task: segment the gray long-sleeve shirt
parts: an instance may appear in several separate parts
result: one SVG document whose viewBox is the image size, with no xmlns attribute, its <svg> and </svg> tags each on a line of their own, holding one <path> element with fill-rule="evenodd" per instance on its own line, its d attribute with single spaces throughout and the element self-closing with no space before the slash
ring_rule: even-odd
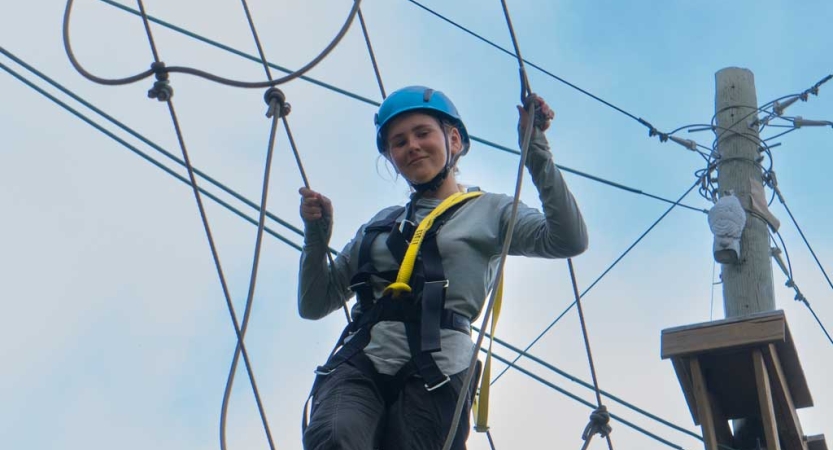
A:
<svg viewBox="0 0 833 450">
<path fill-rule="evenodd" d="M 511 214 L 513 198 L 503 194 L 487 193 L 468 201 L 449 218 L 436 237 L 446 276 L 449 280 L 445 307 L 473 319 L 480 314 L 495 273 Z M 588 244 L 586 228 L 578 206 L 554 163 L 545 135 L 536 129 L 530 145 L 526 166 L 538 191 L 543 212 L 520 203 L 509 254 L 548 258 L 564 258 L 574 256 L 584 251 Z M 317 320 L 340 308 L 353 294 L 348 288 L 350 279 L 358 271 L 358 255 L 365 226 L 361 227 L 335 260 L 331 280 L 326 255 L 330 231 L 324 220 L 306 225 L 305 242 L 300 261 L 298 306 L 301 317 Z M 411 357 L 402 322 L 384 321 L 372 327 L 370 342 L 364 351 L 380 373 L 394 375 Z M 455 374 L 467 368 L 473 349 L 471 337 L 457 331 L 442 329 L 442 351 L 433 354 L 439 368 L 446 374 Z M 380 271 L 398 270 L 398 266 L 386 245 L 387 233 L 383 233 L 372 243 L 371 256 L 375 268 Z M 437 199 L 420 198 L 414 208 L 414 220 L 417 224 L 441 202 Z M 372 284 L 377 299 L 389 282 L 376 278 Z M 381 219 L 391 214 L 395 206 L 379 211 L 368 223 Z"/>
</svg>

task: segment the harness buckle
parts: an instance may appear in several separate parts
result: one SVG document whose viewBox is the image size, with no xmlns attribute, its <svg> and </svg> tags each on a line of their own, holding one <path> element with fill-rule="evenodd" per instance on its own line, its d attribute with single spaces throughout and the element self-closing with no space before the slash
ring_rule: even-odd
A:
<svg viewBox="0 0 833 450">
<path fill-rule="evenodd" d="M 430 387 L 427 383 L 423 385 L 425 386 L 426 391 L 430 392 L 435 390 L 446 384 L 450 381 L 450 377 L 447 375 L 445 375 L 445 378 L 440 382 Z"/>
<path fill-rule="evenodd" d="M 327 376 L 333 373 L 336 369 L 334 368 L 327 368 L 324 366 L 318 366 L 314 371 L 315 375 Z"/>
<path fill-rule="evenodd" d="M 348 286 L 348 290 L 349 289 L 355 292 L 357 288 L 368 284 L 368 281 L 362 281 Z"/>
<path fill-rule="evenodd" d="M 431 285 L 435 284 L 440 283 L 442 288 L 447 289 L 449 286 L 449 281 L 450 280 L 446 279 L 444 280 L 430 281 L 426 281 L 425 280 L 424 285 Z M 425 288 L 422 289 L 425 290 Z"/>
</svg>

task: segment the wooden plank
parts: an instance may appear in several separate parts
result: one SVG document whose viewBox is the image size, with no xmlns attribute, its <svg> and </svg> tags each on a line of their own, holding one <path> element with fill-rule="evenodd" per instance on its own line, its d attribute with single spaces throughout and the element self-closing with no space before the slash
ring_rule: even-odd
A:
<svg viewBox="0 0 833 450">
<path fill-rule="evenodd" d="M 714 418 L 712 414 L 711 401 L 699 362 L 698 358 L 691 358 L 690 363 L 690 367 L 696 406 L 700 420 L 706 450 L 718 450 L 718 444 L 716 432 L 714 424 Z"/>
<path fill-rule="evenodd" d="M 768 371 L 771 375 L 771 384 L 775 402 L 775 406 L 778 419 L 779 428 L 779 434 L 783 437 L 783 441 L 785 450 L 808 450 L 804 439 L 804 435 L 800 423 L 792 398 L 789 387 L 788 381 L 786 377 L 775 345 L 769 344 L 766 356 L 766 360 Z"/>
<path fill-rule="evenodd" d="M 756 314 L 740 318 L 736 318 L 662 330 L 661 355 L 663 359 L 674 357 L 755 345 L 764 345 L 777 342 L 784 342 L 786 338 L 786 323 L 783 311 L 777 311 L 760 314 Z"/>
<path fill-rule="evenodd" d="M 708 390 L 710 405 L 712 410 L 716 436 L 719 444 L 724 445 L 730 448 L 733 446 L 734 437 L 730 428 L 728 420 L 723 412 L 719 401 L 715 398 L 714 393 L 710 390 Z"/>
<path fill-rule="evenodd" d="M 752 351 L 753 363 L 755 370 L 760 409 L 767 446 L 767 450 L 781 450 L 776 419 L 774 411 L 772 393 L 770 387 L 770 382 L 764 358 L 761 350 L 757 349 Z"/>
<path fill-rule="evenodd" d="M 826 443 L 824 434 L 819 435 L 807 436 L 806 439 L 807 445 L 809 450 L 828 450 Z"/>
<path fill-rule="evenodd" d="M 690 373 L 690 364 L 687 358 L 672 358 L 672 364 L 674 368 L 679 382 L 682 389 L 694 423 L 696 425 L 700 425 L 699 417 L 697 413 L 696 402 L 694 397 L 692 383 Z"/>
<path fill-rule="evenodd" d="M 782 368 L 788 382 L 794 405 L 796 409 L 804 408 L 813 406 L 813 400 L 790 332 L 788 323 L 786 329 L 786 338 L 785 342 L 777 344 L 777 347 Z"/>
</svg>

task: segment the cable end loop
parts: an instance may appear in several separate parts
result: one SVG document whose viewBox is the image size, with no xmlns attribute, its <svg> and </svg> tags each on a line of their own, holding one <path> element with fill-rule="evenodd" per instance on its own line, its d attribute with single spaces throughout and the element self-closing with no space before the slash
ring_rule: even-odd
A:
<svg viewBox="0 0 833 450">
<path fill-rule="evenodd" d="M 286 117 L 291 111 L 291 106 L 288 102 L 287 104 L 285 95 L 281 90 L 276 87 L 271 87 L 264 93 L 264 100 L 268 106 L 268 109 L 266 113 L 266 118 L 273 118 L 277 112 L 278 117 Z"/>
<path fill-rule="evenodd" d="M 612 428 L 609 424 L 610 419 L 610 415 L 605 405 L 601 405 L 591 413 L 589 418 L 590 420 L 582 435 L 582 439 L 589 442 L 595 434 L 599 434 L 601 437 L 606 438 L 612 433 Z"/>
<path fill-rule="evenodd" d="M 152 88 L 148 90 L 148 98 L 155 99 L 161 102 L 165 102 L 171 99 L 173 95 L 173 89 L 170 85 L 168 72 L 164 62 L 160 61 L 151 64 L 151 71 L 155 74 L 156 80 Z"/>
</svg>

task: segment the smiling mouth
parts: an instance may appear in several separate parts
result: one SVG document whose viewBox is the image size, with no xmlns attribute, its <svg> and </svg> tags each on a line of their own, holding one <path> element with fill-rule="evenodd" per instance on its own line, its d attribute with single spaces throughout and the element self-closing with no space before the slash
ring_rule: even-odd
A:
<svg viewBox="0 0 833 450">
<path fill-rule="evenodd" d="M 428 158 L 427 156 L 423 156 L 423 157 L 418 158 L 411 161 L 408 165 L 412 165 L 418 162 Z"/>
</svg>

